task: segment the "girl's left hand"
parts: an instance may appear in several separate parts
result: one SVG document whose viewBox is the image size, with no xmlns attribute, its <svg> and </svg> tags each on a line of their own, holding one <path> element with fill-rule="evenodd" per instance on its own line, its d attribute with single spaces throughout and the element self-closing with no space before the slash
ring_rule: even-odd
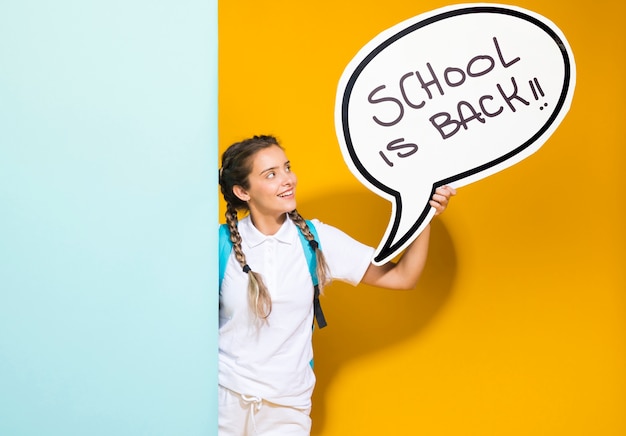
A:
<svg viewBox="0 0 626 436">
<path fill-rule="evenodd" d="M 436 211 L 435 216 L 439 215 L 444 212 L 447 207 L 452 196 L 456 195 L 456 190 L 449 186 L 444 186 L 442 187 L 438 187 L 432 197 L 429 203 Z"/>
</svg>

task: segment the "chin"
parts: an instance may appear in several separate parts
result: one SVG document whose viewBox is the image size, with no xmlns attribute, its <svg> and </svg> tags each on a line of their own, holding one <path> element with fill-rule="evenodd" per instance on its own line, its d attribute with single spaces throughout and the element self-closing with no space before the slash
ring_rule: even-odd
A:
<svg viewBox="0 0 626 436">
<path fill-rule="evenodd" d="M 283 205 L 286 210 L 290 212 L 291 211 L 297 208 L 297 203 L 295 200 L 291 200 Z"/>
</svg>

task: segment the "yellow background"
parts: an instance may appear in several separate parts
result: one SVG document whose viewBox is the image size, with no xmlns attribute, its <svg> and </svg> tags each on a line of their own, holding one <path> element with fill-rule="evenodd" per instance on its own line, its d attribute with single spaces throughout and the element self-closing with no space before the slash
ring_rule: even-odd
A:
<svg viewBox="0 0 626 436">
<path fill-rule="evenodd" d="M 333 283 L 322 302 L 330 326 L 314 333 L 317 385 L 314 397 L 313 434 L 329 436 L 362 435 L 626 436 L 626 312 L 624 172 L 625 168 L 625 32 L 623 24 L 626 8 L 622 1 L 527 1 L 514 3 L 555 21 L 570 42 L 577 66 L 577 84 L 571 110 L 558 130 L 538 152 L 511 168 L 462 188 L 444 215 L 434 221 L 430 256 L 423 279 L 414 291 L 399 292 Z M 340 152 L 334 130 L 335 89 L 343 69 L 361 47 L 381 31 L 417 14 L 454 3 L 439 1 L 394 0 L 346 2 L 322 0 L 315 2 L 241 0 L 219 2 L 219 122 L 220 154 L 228 144 L 254 134 L 274 134 L 282 141 L 299 177 L 298 196 L 300 213 L 335 225 L 363 242 L 377 247 L 390 215 L 391 205 L 362 186 L 349 171 Z"/>
</svg>

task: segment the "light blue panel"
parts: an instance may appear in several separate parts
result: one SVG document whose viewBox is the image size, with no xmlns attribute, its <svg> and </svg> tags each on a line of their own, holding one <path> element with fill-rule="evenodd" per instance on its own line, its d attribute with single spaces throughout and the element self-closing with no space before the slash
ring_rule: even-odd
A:
<svg viewBox="0 0 626 436">
<path fill-rule="evenodd" d="M 217 0 L 150 1 L 146 0 L 59 0 L 52 2 L 25 0 L 3 0 L 0 4 L 0 436 L 216 435 L 217 263 L 216 255 L 217 221 Z"/>
</svg>

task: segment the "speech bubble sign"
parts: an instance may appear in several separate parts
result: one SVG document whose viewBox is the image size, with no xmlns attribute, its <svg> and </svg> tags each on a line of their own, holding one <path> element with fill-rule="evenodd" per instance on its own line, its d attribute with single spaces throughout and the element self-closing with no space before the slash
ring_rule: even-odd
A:
<svg viewBox="0 0 626 436">
<path fill-rule="evenodd" d="M 539 149 L 556 129 L 569 109 L 575 86 L 575 65 L 573 55 L 567 40 L 555 24 L 534 12 L 506 5 L 474 3 L 446 7 L 416 16 L 380 33 L 362 48 L 346 67 L 338 84 L 335 109 L 335 127 L 344 158 L 354 175 L 368 188 L 392 203 L 392 217 L 373 259 L 374 264 L 386 263 L 415 239 L 434 216 L 435 211 L 428 203 L 437 187 L 445 185 L 460 187 L 491 175 L 519 162 Z"/>
</svg>

